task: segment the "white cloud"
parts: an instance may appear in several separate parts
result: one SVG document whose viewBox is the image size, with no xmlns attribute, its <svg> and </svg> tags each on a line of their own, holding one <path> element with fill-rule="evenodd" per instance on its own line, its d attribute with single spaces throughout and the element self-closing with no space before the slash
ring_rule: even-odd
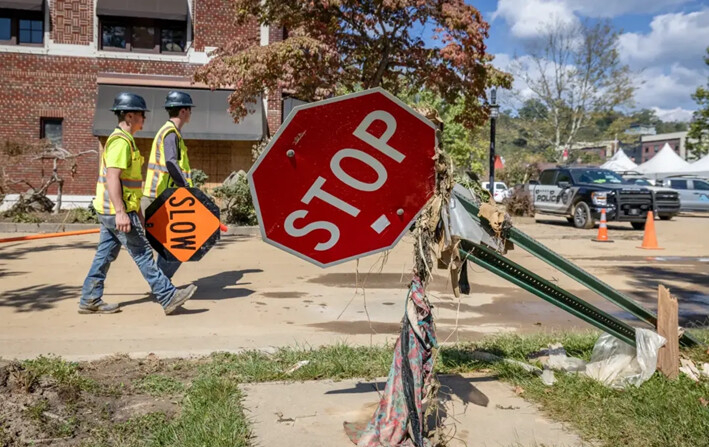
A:
<svg viewBox="0 0 709 447">
<path fill-rule="evenodd" d="M 651 30 L 648 34 L 630 33 L 623 33 L 619 39 L 619 49 L 622 60 L 637 68 L 648 64 L 653 65 L 661 64 L 667 60 L 674 62 L 684 62 L 691 66 L 698 67 L 704 64 L 702 57 L 709 42 L 709 8 L 701 11 L 689 13 L 665 14 L 654 17 L 650 25 Z"/>
<path fill-rule="evenodd" d="M 687 3 L 692 0 L 547 0 L 499 0 L 497 8 L 492 17 L 493 19 L 502 18 L 506 21 L 513 35 L 520 38 L 530 38 L 535 37 L 542 33 L 545 25 L 553 21 L 559 21 L 563 23 L 574 23 L 578 21 L 578 16 L 597 18 L 610 18 L 630 13 L 636 13 L 651 14 L 667 8 Z"/>
<path fill-rule="evenodd" d="M 678 64 L 674 64 L 667 70 L 663 67 L 657 67 L 643 71 L 638 77 L 641 82 L 635 95 L 636 103 L 639 108 L 655 108 L 667 116 L 671 114 L 687 117 L 686 113 L 682 114 L 680 110 L 689 112 L 696 107 L 696 103 L 692 100 L 690 95 L 696 90 L 697 86 L 704 84 L 707 78 L 707 73 L 700 70 L 692 70 Z"/>
<path fill-rule="evenodd" d="M 543 32 L 543 27 L 551 21 L 558 21 L 562 23 L 574 23 L 578 20 L 566 2 L 550 0 L 499 0 L 498 7 L 493 16 L 493 20 L 498 17 L 502 17 L 508 24 L 513 35 L 522 38 L 529 38 L 537 36 Z"/>
<path fill-rule="evenodd" d="M 673 121 L 679 121 L 688 122 L 692 117 L 693 111 L 689 110 L 679 107 L 672 109 L 664 109 L 657 107 L 652 107 L 659 119 L 666 122 Z"/>
<path fill-rule="evenodd" d="M 635 96 L 636 108 L 655 109 L 661 120 L 668 121 L 678 120 L 687 121 L 691 118 L 692 111 L 696 108 L 696 103 L 692 100 L 690 95 L 695 91 L 697 86 L 706 84 L 709 70 L 693 70 L 679 64 L 674 64 L 668 67 L 654 67 L 640 72 L 637 77 L 637 90 Z M 535 96 L 521 78 L 515 78 L 513 85 L 513 92 L 498 92 L 499 101 L 504 107 L 515 108 L 519 106 L 521 101 Z M 495 67 L 510 72 L 515 61 L 513 57 L 505 53 L 498 53 L 492 63 Z M 539 71 L 531 63 L 530 57 L 525 55 L 520 57 L 518 61 L 530 77 L 539 77 Z"/>
<path fill-rule="evenodd" d="M 689 97 L 698 86 L 707 84 L 709 69 L 703 61 L 709 41 L 709 7 L 704 6 L 694 12 L 662 13 L 652 18 L 649 31 L 645 33 L 624 33 L 619 38 L 619 49 L 621 60 L 637 73 L 638 88 L 634 99 L 638 108 L 654 109 L 663 120 L 688 120 L 697 104 Z M 543 26 L 551 20 L 573 23 L 581 17 L 611 17 L 640 11 L 644 14 L 666 10 L 688 2 L 688 0 L 597 0 L 593 2 L 586 0 L 499 0 L 493 19 L 503 19 L 509 27 L 511 34 L 519 39 L 526 40 L 539 36 L 544 30 Z M 508 71 L 513 59 L 509 54 L 498 54 L 494 63 L 497 67 Z M 515 79 L 514 88 L 524 98 L 532 94 L 520 79 Z"/>
<path fill-rule="evenodd" d="M 651 14 L 662 10 L 665 8 L 676 6 L 690 2 L 692 0 L 597 0 L 593 1 L 585 0 L 570 0 L 563 2 L 568 4 L 570 8 L 582 15 L 589 17 L 600 18 L 611 18 L 630 13 L 636 13 Z"/>
</svg>

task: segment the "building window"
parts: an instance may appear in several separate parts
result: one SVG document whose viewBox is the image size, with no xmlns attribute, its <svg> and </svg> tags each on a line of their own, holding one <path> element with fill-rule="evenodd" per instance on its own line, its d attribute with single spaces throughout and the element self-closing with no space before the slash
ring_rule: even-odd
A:
<svg viewBox="0 0 709 447">
<path fill-rule="evenodd" d="M 676 151 L 679 155 L 679 145 L 675 145 L 675 153 Z"/>
<path fill-rule="evenodd" d="M 658 151 L 658 147 L 660 146 L 656 145 L 654 147 L 654 152 L 656 153 Z"/>
<path fill-rule="evenodd" d="M 645 147 L 644 150 L 645 153 L 649 153 L 649 146 L 647 147 Z"/>
<path fill-rule="evenodd" d="M 187 22 L 128 18 L 101 18 L 101 50 L 164 53 L 184 53 L 186 49 Z"/>
<path fill-rule="evenodd" d="M 0 44 L 5 45 L 26 45 L 39 46 L 44 44 L 44 15 L 42 12 L 18 10 L 0 10 Z"/>
<path fill-rule="evenodd" d="M 62 147 L 63 141 L 63 118 L 40 118 L 40 139 L 48 139 L 53 146 L 58 147 Z"/>
</svg>

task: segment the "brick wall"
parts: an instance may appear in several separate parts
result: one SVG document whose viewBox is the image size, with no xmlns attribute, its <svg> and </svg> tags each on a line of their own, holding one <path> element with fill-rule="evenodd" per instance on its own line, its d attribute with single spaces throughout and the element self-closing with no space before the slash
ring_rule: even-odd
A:
<svg viewBox="0 0 709 447">
<path fill-rule="evenodd" d="M 0 76 L 4 81 L 4 87 L 0 92 L 0 139 L 15 141 L 37 141 L 40 134 L 40 117 L 63 117 L 63 140 L 65 149 L 75 153 L 99 148 L 97 140 L 93 135 L 93 121 L 97 91 L 97 72 L 114 72 L 190 76 L 197 67 L 186 63 L 79 58 L 6 53 L 0 53 Z M 98 155 L 82 156 L 74 174 L 70 171 L 71 164 L 64 162 L 58 174 L 66 179 L 65 194 L 93 194 L 98 163 Z M 26 179 L 36 186 L 41 184 L 42 177 L 51 173 L 51 162 L 24 160 L 16 165 L 8 167 L 14 180 Z"/>
<path fill-rule="evenodd" d="M 231 0 L 197 0 L 195 6 L 195 10 L 193 18 L 194 36 L 194 47 L 196 51 L 204 51 L 205 46 L 214 47 L 223 46 L 238 36 L 247 37 L 253 39 L 254 44 L 258 44 L 260 40 L 260 30 L 258 25 L 255 21 L 247 26 L 239 27 L 234 22 L 234 2 Z"/>
<path fill-rule="evenodd" d="M 642 162 L 650 160 L 657 153 L 661 151 L 665 144 L 669 144 L 670 147 L 680 156 L 680 139 L 669 139 L 667 140 L 647 142 L 643 143 L 642 148 Z"/>
<path fill-rule="evenodd" d="M 282 123 L 282 89 L 279 88 L 278 91 L 268 92 L 268 104 L 267 119 L 270 135 L 274 135 Z M 269 28 L 269 43 L 279 42 L 283 40 L 283 27 L 272 27 Z"/>
<path fill-rule="evenodd" d="M 74 172 L 70 162 L 60 163 L 59 173 L 65 180 L 64 194 L 89 195 L 94 194 L 101 144 L 93 134 L 93 122 L 97 93 L 97 75 L 102 72 L 115 73 L 192 76 L 198 65 L 179 62 L 61 56 L 0 52 L 0 79 L 4 80 L 0 93 L 0 141 L 35 142 L 40 138 L 40 118 L 63 118 L 63 148 L 75 153 L 90 150 L 98 152 L 80 158 Z M 260 29 L 256 23 L 242 28 L 233 25 L 232 0 L 194 0 L 193 5 L 194 31 L 194 46 L 198 52 L 206 46 L 220 46 L 240 33 L 254 39 L 254 44 L 259 44 Z M 234 170 L 247 169 L 251 166 L 251 142 L 189 141 L 192 165 L 207 172 L 210 183 L 219 183 Z M 54 42 L 82 46 L 93 44 L 94 13 L 92 0 L 50 0 L 51 35 Z M 26 159 L 5 167 L 13 180 L 26 180 L 38 187 L 51 172 L 52 162 Z M 273 134 L 281 122 L 281 94 L 277 92 L 269 94 L 268 126 Z M 151 141 L 138 141 L 141 149 L 147 157 Z M 270 40 L 278 41 L 280 30 L 272 30 Z M 25 189 L 25 186 L 13 188 L 15 192 Z"/>
<path fill-rule="evenodd" d="M 89 45 L 93 43 L 94 10 L 93 4 L 93 0 L 53 0 L 50 12 L 51 28 L 51 37 L 55 43 L 66 44 Z"/>
</svg>

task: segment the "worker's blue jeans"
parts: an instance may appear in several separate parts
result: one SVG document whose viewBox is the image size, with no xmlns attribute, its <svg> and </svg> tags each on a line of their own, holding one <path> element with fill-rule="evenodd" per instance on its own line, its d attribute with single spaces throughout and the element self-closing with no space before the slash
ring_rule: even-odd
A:
<svg viewBox="0 0 709 447">
<path fill-rule="evenodd" d="M 157 265 L 160 270 L 170 279 L 171 279 L 182 264 L 180 261 L 169 261 L 164 258 L 160 253 L 157 253 Z M 147 208 L 152 204 L 155 199 L 147 196 L 143 196 L 141 200 L 141 204 L 143 216 L 147 216 Z"/>
<path fill-rule="evenodd" d="M 126 248 L 148 283 L 157 301 L 164 307 L 169 303 L 176 290 L 169 279 L 158 267 L 153 257 L 152 249 L 146 237 L 137 212 L 130 212 L 131 230 L 127 233 L 116 230 L 115 215 L 97 214 L 101 225 L 99 242 L 94 259 L 82 288 L 81 305 L 91 305 L 101 302 L 104 290 L 104 282 L 111 263 L 117 258 L 121 246 Z"/>
</svg>

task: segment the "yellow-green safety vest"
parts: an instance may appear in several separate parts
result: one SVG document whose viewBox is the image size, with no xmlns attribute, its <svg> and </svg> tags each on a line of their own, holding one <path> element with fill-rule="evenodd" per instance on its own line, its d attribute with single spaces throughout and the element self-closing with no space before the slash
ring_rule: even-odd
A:
<svg viewBox="0 0 709 447">
<path fill-rule="evenodd" d="M 131 149 L 131 161 L 129 166 L 121 171 L 120 178 L 122 186 L 122 196 L 127 213 L 140 210 L 140 202 L 142 195 L 142 166 L 144 159 L 139 150 L 132 136 L 128 133 L 117 127 L 106 141 L 105 147 L 102 157 L 96 189 L 96 195 L 93 202 L 94 207 L 98 213 L 106 215 L 115 215 L 116 211 L 114 205 L 110 199 L 107 184 L 106 152 L 110 150 L 112 142 L 122 139 L 126 141 Z"/>
<path fill-rule="evenodd" d="M 187 148 L 178 129 L 172 121 L 168 120 L 157 133 L 152 145 L 143 193 L 146 197 L 156 198 L 167 188 L 176 187 L 167 169 L 166 164 L 164 146 L 165 137 L 172 132 L 176 133 L 178 142 L 178 165 L 190 188 L 193 186 Z"/>
</svg>

